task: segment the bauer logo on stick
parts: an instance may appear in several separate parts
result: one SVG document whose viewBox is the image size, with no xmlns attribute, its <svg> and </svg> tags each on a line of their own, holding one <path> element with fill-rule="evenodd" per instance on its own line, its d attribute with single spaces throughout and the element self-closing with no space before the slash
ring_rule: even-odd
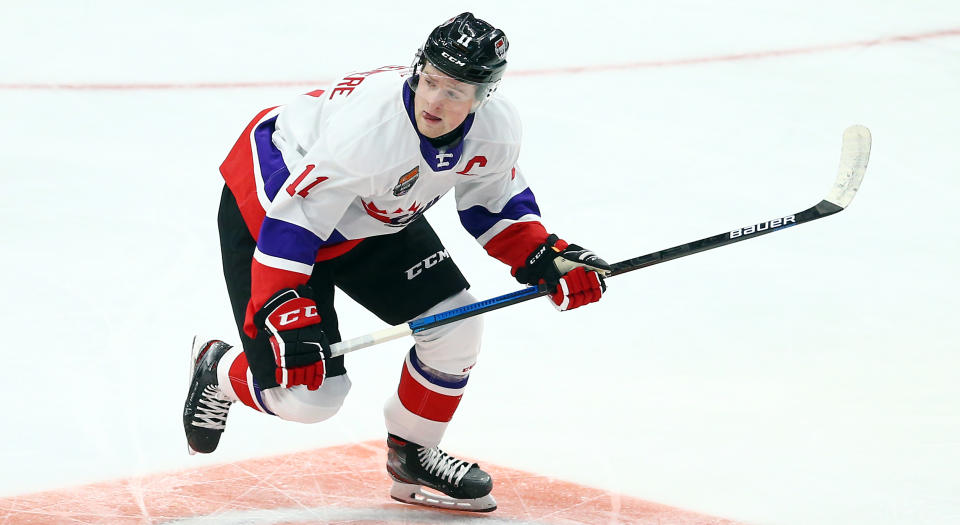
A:
<svg viewBox="0 0 960 525">
<path fill-rule="evenodd" d="M 795 215 L 791 215 L 785 217 L 772 220 L 742 228 L 730 232 L 729 236 L 731 239 L 771 229 L 775 229 L 787 226 L 796 223 Z"/>
</svg>

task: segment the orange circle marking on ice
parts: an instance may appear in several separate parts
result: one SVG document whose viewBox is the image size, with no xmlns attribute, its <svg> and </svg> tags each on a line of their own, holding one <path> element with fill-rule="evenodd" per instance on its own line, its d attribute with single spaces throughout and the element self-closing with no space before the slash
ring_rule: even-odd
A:
<svg viewBox="0 0 960 525">
<path fill-rule="evenodd" d="M 0 522 L 7 524 L 95 524 L 228 523 L 285 524 L 432 524 L 436 523 L 531 524 L 735 524 L 729 520 L 712 517 L 525 472 L 483 463 L 484 468 L 494 477 L 498 509 L 491 513 L 467 513 L 426 508 L 394 502 L 389 497 L 391 482 L 384 471 L 385 447 L 379 440 L 168 473 L 164 473 L 0 499 Z"/>
</svg>

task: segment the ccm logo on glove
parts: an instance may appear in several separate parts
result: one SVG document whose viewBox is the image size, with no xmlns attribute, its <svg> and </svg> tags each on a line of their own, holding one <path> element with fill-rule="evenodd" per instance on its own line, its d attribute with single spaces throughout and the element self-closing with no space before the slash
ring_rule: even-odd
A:
<svg viewBox="0 0 960 525">
<path fill-rule="evenodd" d="M 324 332 L 321 327 L 321 317 L 309 287 L 301 286 L 295 290 L 285 289 L 278 292 L 266 302 L 254 317 L 255 324 L 269 335 L 269 342 L 276 366 L 275 379 L 279 386 L 286 388 L 304 384 L 309 390 L 316 390 L 321 386 L 325 376 L 325 367 L 324 360 L 331 355 L 330 345 Z"/>
<path fill-rule="evenodd" d="M 289 306 L 297 309 L 290 311 L 278 312 L 276 319 L 271 319 L 277 327 L 294 328 L 286 326 L 301 320 L 307 321 L 313 318 L 319 318 L 317 307 L 313 304 L 306 304 L 301 308 L 297 308 L 296 299 Z M 304 299 L 298 301 L 308 302 L 310 300 Z M 321 319 L 314 319 L 313 322 L 317 322 Z"/>
</svg>

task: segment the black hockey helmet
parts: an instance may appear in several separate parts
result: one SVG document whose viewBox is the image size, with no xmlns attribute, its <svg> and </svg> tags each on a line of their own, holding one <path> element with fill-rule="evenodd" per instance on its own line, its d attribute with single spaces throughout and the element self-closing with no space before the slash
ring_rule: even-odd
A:
<svg viewBox="0 0 960 525">
<path fill-rule="evenodd" d="M 453 78 L 470 83 L 487 83 L 499 81 L 504 73 L 507 64 L 505 59 L 509 44 L 504 33 L 469 12 L 465 12 L 445 22 L 432 31 L 423 47 L 423 55 L 437 68 Z"/>
<path fill-rule="evenodd" d="M 503 31 L 476 17 L 471 12 L 464 12 L 438 26 L 431 32 L 422 48 L 418 51 L 414 63 L 414 80 L 419 74 L 427 61 L 443 73 L 457 80 L 477 86 L 477 100 L 481 103 L 494 92 L 506 69 L 506 54 L 509 47 L 509 43 Z"/>
</svg>

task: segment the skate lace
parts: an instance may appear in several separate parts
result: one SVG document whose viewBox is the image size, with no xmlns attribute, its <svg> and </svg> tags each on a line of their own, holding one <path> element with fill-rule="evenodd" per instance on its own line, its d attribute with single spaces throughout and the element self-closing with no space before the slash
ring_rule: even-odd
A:
<svg viewBox="0 0 960 525">
<path fill-rule="evenodd" d="M 444 452 L 438 448 L 421 448 L 418 453 L 421 464 L 424 468 L 428 472 L 456 485 L 459 485 L 461 481 L 471 467 L 472 463 L 460 460 Z"/>
<path fill-rule="evenodd" d="M 193 426 L 218 430 L 224 430 L 228 411 L 232 403 L 232 401 L 224 396 L 216 385 L 211 384 L 205 387 L 199 399 L 197 410 L 194 416 Z"/>
</svg>

